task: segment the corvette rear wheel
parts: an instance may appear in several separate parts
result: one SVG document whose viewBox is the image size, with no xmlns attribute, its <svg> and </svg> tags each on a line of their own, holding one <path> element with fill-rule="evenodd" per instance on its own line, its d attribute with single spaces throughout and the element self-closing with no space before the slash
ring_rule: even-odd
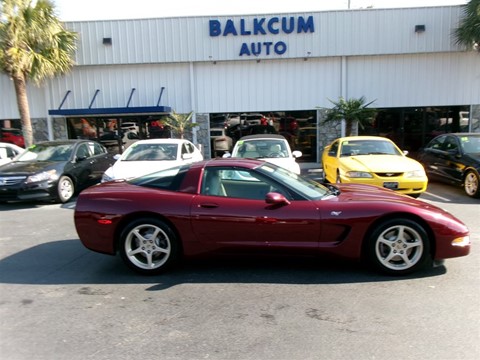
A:
<svg viewBox="0 0 480 360">
<path fill-rule="evenodd" d="M 178 242 L 174 233 L 168 225 L 159 220 L 151 218 L 142 218 L 134 221 L 125 228 L 121 235 L 120 252 L 123 260 L 130 268 L 139 273 L 149 275 L 159 274 L 175 263 L 178 258 Z"/>
<path fill-rule="evenodd" d="M 378 270 L 389 275 L 405 275 L 419 270 L 424 267 L 430 259 L 430 246 L 427 234 L 424 228 L 414 221 L 407 219 L 395 219 L 384 222 L 377 227 L 368 240 L 367 254 L 371 264 Z"/>
<path fill-rule="evenodd" d="M 480 181 L 478 174 L 473 171 L 468 171 L 466 175 L 465 174 L 464 185 L 464 189 L 466 194 L 472 197 L 480 197 L 480 189 L 479 185 Z"/>
</svg>

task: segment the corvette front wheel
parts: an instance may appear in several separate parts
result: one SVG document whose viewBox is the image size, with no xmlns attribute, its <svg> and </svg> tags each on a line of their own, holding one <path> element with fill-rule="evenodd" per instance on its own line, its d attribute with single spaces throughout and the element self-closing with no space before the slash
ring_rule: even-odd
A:
<svg viewBox="0 0 480 360">
<path fill-rule="evenodd" d="M 370 262 L 377 270 L 390 275 L 405 275 L 417 271 L 426 266 L 427 262 L 431 259 L 430 254 L 430 245 L 427 233 L 423 227 L 415 221 L 407 219 L 393 219 L 384 222 L 378 226 L 367 241 L 367 255 Z"/>
<path fill-rule="evenodd" d="M 168 225 L 159 220 L 151 218 L 142 218 L 132 222 L 123 230 L 120 240 L 120 253 L 123 260 L 128 267 L 141 274 L 152 275 L 160 273 L 167 269 L 177 261 L 179 252 L 179 248 L 178 241 L 175 234 Z"/>
</svg>

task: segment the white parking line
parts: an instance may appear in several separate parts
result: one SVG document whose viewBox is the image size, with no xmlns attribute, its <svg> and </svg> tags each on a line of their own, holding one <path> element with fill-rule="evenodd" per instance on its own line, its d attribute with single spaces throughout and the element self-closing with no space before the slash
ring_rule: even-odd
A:
<svg viewBox="0 0 480 360">
<path fill-rule="evenodd" d="M 443 201 L 450 202 L 451 202 L 451 200 L 447 198 L 442 197 L 431 193 L 429 192 L 425 192 L 425 194 L 429 194 L 428 195 Z"/>
</svg>

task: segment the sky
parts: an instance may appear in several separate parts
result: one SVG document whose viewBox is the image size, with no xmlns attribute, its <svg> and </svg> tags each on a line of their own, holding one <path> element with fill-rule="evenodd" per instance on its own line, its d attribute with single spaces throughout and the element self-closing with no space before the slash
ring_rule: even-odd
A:
<svg viewBox="0 0 480 360">
<path fill-rule="evenodd" d="M 105 20 L 171 17 L 198 16 L 239 15 L 308 12 L 331 10 L 339 10 L 352 9 L 369 8 L 390 8 L 436 6 L 465 4 L 469 0 L 132 0 L 127 1 L 121 0 L 52 0 L 55 4 L 58 17 L 63 21 Z"/>
</svg>

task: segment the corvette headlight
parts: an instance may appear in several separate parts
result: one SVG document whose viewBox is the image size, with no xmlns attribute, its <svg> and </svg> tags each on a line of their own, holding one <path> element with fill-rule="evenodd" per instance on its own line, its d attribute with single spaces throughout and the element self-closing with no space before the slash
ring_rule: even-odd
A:
<svg viewBox="0 0 480 360">
<path fill-rule="evenodd" d="M 348 171 L 346 174 L 347 177 L 354 178 L 373 178 L 373 176 L 372 174 L 368 172 L 356 171 Z"/>
<path fill-rule="evenodd" d="M 425 177 L 426 175 L 424 170 L 423 169 L 421 170 L 417 170 L 409 171 L 405 173 L 405 177 L 410 178 L 416 178 Z"/>
<path fill-rule="evenodd" d="M 27 178 L 26 183 L 32 183 L 44 181 L 53 180 L 57 180 L 58 176 L 56 170 L 49 170 L 51 171 L 46 171 L 32 175 Z"/>
</svg>

